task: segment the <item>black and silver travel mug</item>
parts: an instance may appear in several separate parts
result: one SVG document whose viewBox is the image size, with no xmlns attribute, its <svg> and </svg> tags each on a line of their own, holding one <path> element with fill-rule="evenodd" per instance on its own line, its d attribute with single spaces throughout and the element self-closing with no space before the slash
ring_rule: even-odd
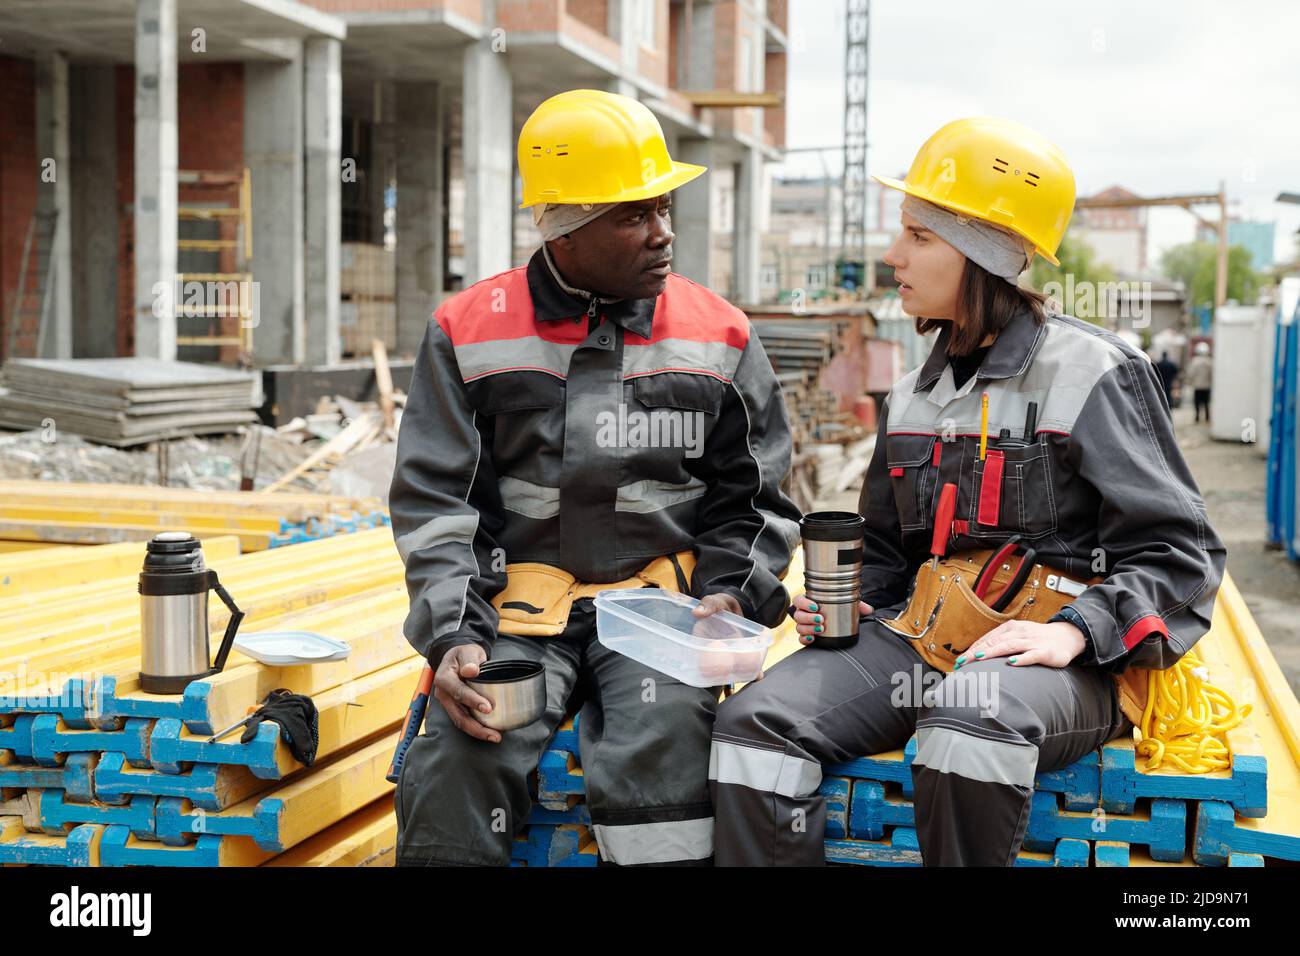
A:
<svg viewBox="0 0 1300 956">
<path fill-rule="evenodd" d="M 805 594 L 817 607 L 817 613 L 823 616 L 822 633 L 813 633 L 814 647 L 845 648 L 853 646 L 858 639 L 859 621 L 860 580 L 864 540 L 864 518 L 856 513 L 837 511 L 808 513 L 801 522 L 805 570 Z"/>
</svg>

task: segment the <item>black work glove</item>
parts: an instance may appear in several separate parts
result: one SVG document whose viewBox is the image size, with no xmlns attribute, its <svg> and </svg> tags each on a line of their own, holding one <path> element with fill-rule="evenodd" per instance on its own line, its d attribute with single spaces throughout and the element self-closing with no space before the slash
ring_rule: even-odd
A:
<svg viewBox="0 0 1300 956">
<path fill-rule="evenodd" d="M 318 710 L 310 697 L 293 693 L 283 688 L 272 691 L 264 703 L 251 717 L 241 737 L 241 743 L 248 743 L 256 737 L 260 723 L 265 720 L 279 724 L 281 738 L 289 747 L 295 759 L 305 766 L 310 766 L 314 763 L 319 741 Z"/>
</svg>

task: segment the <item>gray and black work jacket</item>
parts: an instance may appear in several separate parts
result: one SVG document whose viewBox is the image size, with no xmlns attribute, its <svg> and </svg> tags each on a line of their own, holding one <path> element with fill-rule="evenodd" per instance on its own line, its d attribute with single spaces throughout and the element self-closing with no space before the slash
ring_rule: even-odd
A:
<svg viewBox="0 0 1300 956">
<path fill-rule="evenodd" d="M 561 568 L 585 583 L 624 581 L 657 557 L 694 549 L 697 564 L 688 588 L 696 597 L 718 592 L 734 595 L 747 617 L 769 626 L 779 622 L 790 600 L 780 579 L 798 545 L 800 512 L 782 489 L 791 469 L 791 433 L 775 372 L 745 314 L 711 291 L 675 273 L 657 298 L 604 302 L 577 297 L 561 288 L 539 249 L 527 265 L 485 279 L 445 301 L 434 313 L 420 345 L 400 432 L 389 506 L 397 547 L 405 565 L 411 607 L 403 629 L 408 641 L 436 666 L 447 647 L 475 642 L 490 652 L 499 620 L 490 599 L 506 586 L 505 564 L 536 562 Z"/>
<path fill-rule="evenodd" d="M 1052 619 L 1072 621 L 1084 631 L 1088 646 L 1078 661 L 1117 672 L 1132 667 L 1166 668 L 1176 662 L 1209 628 L 1226 558 L 1225 547 L 1209 523 L 1201 494 L 1177 444 L 1167 400 L 1150 358 L 1111 332 L 1070 316 L 1051 314 L 1039 325 L 1026 305 L 997 337 L 974 376 L 957 389 L 946 353 L 951 327 L 943 327 L 926 362 L 894 384 L 881 408 L 877 443 L 862 489 L 859 507 L 867 522 L 861 597 L 888 618 L 902 608 L 913 574 L 928 557 L 941 489 L 949 481 L 957 486 L 955 521 L 947 552 L 993 548 L 1017 533 L 1037 552 L 1037 559 L 1083 581 L 1104 576 Z M 986 457 L 980 461 L 981 391 L 989 394 Z M 1026 442 L 1028 403 L 1037 402 L 1036 423 Z M 997 441 L 1004 428 L 1010 440 Z"/>
</svg>

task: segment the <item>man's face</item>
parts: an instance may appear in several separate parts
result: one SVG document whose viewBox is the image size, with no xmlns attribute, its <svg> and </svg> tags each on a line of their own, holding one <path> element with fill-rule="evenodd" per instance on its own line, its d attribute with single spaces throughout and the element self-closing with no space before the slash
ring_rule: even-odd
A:
<svg viewBox="0 0 1300 956">
<path fill-rule="evenodd" d="M 671 267 L 673 234 L 670 217 L 671 193 L 654 198 L 620 203 L 595 220 L 551 242 L 551 252 L 560 271 L 571 284 L 607 297 L 636 299 L 657 297 L 664 289 Z"/>
</svg>

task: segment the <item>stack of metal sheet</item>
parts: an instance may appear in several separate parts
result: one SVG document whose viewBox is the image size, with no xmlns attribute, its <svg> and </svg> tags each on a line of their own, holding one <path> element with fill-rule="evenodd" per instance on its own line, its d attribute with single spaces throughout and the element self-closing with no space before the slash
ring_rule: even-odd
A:
<svg viewBox="0 0 1300 956">
<path fill-rule="evenodd" d="M 7 359 L 3 369 L 4 388 L 0 388 L 0 425 L 16 428 L 44 427 L 52 420 L 54 427 L 97 442 L 122 447 L 191 434 L 226 432 L 257 418 L 253 410 L 263 401 L 258 374 L 199 364 L 134 357 L 93 359 Z"/>
</svg>

